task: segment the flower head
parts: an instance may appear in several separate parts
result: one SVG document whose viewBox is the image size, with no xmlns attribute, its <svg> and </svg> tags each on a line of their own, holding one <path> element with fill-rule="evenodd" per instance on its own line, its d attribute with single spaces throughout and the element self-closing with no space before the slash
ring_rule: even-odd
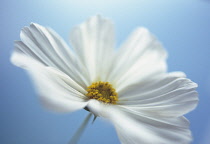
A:
<svg viewBox="0 0 210 144">
<path fill-rule="evenodd" d="M 49 28 L 33 23 L 28 27 L 24 27 L 20 34 L 21 41 L 15 41 L 15 48 L 11 58 L 12 63 L 27 70 L 33 80 L 41 100 L 46 107 L 55 111 L 64 112 L 71 112 L 81 109 L 85 109 L 96 116 L 105 118 L 112 122 L 122 143 L 127 144 L 178 144 L 188 144 L 191 140 L 191 133 L 189 129 L 189 123 L 183 115 L 194 109 L 196 107 L 198 99 L 196 90 L 197 84 L 186 78 L 185 74 L 181 72 L 168 73 L 166 62 L 167 54 L 161 44 L 147 29 L 142 27 L 135 30 L 124 44 L 123 43 L 119 50 L 115 51 L 114 38 L 114 29 L 111 21 L 100 16 L 94 16 L 73 29 L 70 36 L 70 40 L 73 50 L 71 50 L 58 34 Z"/>
</svg>

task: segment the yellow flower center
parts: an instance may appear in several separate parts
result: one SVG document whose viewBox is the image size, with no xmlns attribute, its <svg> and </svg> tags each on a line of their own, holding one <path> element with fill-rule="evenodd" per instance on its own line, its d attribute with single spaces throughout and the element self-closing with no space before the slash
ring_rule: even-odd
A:
<svg viewBox="0 0 210 144">
<path fill-rule="evenodd" d="M 90 99 L 95 99 L 101 101 L 105 103 L 116 104 L 118 100 L 118 95 L 115 90 L 109 82 L 103 82 L 99 81 L 99 82 L 92 83 L 87 89 L 88 94 L 87 92 L 86 96 Z"/>
</svg>

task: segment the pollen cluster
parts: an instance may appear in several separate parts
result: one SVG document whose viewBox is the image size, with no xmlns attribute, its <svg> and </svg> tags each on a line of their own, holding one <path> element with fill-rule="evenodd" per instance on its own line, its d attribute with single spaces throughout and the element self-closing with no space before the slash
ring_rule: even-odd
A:
<svg viewBox="0 0 210 144">
<path fill-rule="evenodd" d="M 103 102 L 106 103 L 116 104 L 118 100 L 118 95 L 115 90 L 109 82 L 103 82 L 99 81 L 99 82 L 92 83 L 87 89 L 88 94 L 87 92 L 86 96 L 90 99 L 95 99 Z"/>
</svg>

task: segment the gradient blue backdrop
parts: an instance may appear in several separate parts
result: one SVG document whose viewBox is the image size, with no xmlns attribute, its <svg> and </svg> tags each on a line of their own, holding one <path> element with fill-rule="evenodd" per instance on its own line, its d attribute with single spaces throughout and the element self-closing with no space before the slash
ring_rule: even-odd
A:
<svg viewBox="0 0 210 144">
<path fill-rule="evenodd" d="M 196 110 L 186 115 L 191 122 L 191 128 L 194 138 L 193 144 L 209 144 L 210 140 L 210 81 L 210 4 L 209 0 L 178 0 L 174 1 L 164 0 L 86 0 L 38 0 L 34 1 L 22 0 L 15 1 L 9 0 L 1 0 L 0 5 L 0 93 L 0 144 L 66 144 L 87 114 L 88 113 L 83 110 L 69 114 L 57 114 L 46 110 L 41 106 L 33 88 L 30 79 L 23 70 L 12 65 L 9 60 L 13 47 L 13 40 L 19 40 L 19 32 L 23 26 L 28 26 L 31 22 L 35 22 L 45 26 L 49 26 L 55 30 L 67 41 L 69 36 L 70 29 L 90 16 L 97 14 L 101 14 L 112 19 L 116 25 L 117 46 L 125 40 L 129 33 L 138 26 L 144 26 L 154 33 L 163 44 L 169 53 L 168 63 L 169 71 L 184 71 L 190 79 L 198 83 L 199 87 L 198 90 L 200 97 L 200 101 Z M 89 125 L 80 141 L 81 144 L 108 144 L 106 143 L 116 144 L 120 143 L 113 127 L 107 122 L 98 118 L 95 123 Z"/>
</svg>

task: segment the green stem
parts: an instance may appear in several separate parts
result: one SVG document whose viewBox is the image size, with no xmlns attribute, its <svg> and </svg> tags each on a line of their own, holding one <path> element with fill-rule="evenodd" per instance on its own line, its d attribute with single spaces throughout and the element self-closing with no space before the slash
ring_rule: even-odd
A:
<svg viewBox="0 0 210 144">
<path fill-rule="evenodd" d="M 71 139 L 68 144 L 77 144 L 77 143 L 85 129 L 92 115 L 92 113 L 89 113 L 86 117 L 83 122 L 79 128 L 76 132 Z"/>
</svg>

